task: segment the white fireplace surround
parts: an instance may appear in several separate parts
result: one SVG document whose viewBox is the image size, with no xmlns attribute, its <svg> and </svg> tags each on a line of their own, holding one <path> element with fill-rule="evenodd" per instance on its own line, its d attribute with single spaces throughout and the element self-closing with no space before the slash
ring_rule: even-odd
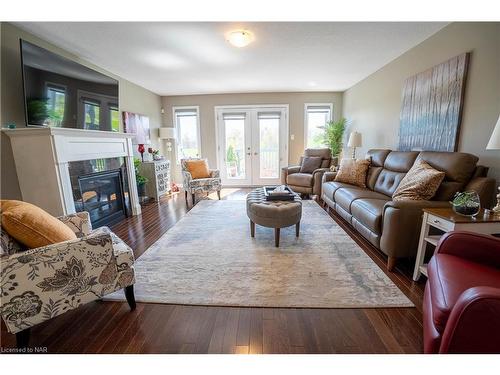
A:
<svg viewBox="0 0 500 375">
<path fill-rule="evenodd" d="M 68 162 L 119 157 L 124 157 L 126 161 L 126 168 L 129 185 L 129 195 L 133 216 L 141 213 L 137 190 L 133 161 L 132 134 L 103 131 L 64 128 L 30 127 L 31 128 L 7 129 L 2 130 L 10 139 L 18 178 L 23 201 L 30 202 L 57 216 L 75 213 L 75 208 L 68 166 Z"/>
</svg>

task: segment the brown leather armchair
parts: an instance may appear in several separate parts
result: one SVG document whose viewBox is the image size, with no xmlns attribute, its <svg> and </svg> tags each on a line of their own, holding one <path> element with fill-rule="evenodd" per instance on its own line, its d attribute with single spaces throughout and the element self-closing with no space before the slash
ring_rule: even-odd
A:
<svg viewBox="0 0 500 375">
<path fill-rule="evenodd" d="M 331 149 L 323 148 L 325 149 L 306 149 L 303 156 L 300 159 L 299 166 L 293 166 L 282 168 L 281 179 L 282 184 L 286 184 L 296 192 L 303 194 L 309 194 L 321 196 L 322 175 L 329 170 L 332 163 Z M 301 171 L 305 157 L 319 157 L 322 159 L 319 167 L 312 171 L 306 173 Z"/>
</svg>

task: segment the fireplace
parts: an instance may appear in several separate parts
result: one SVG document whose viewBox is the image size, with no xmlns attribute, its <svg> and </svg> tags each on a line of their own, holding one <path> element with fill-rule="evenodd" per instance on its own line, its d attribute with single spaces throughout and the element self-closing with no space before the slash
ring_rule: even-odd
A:
<svg viewBox="0 0 500 375">
<path fill-rule="evenodd" d="M 89 212 L 93 227 L 99 227 L 105 225 L 111 225 L 121 220 L 129 215 L 130 211 L 128 188 L 124 171 L 126 170 L 124 158 L 115 158 L 99 159 L 69 162 L 69 171 L 72 189 L 74 203 L 76 211 L 85 211 Z"/>
<path fill-rule="evenodd" d="M 127 216 L 123 188 L 123 181 L 120 169 L 112 171 L 88 174 L 78 177 L 79 192 L 79 199 L 75 201 L 75 208 L 79 211 L 88 211 L 93 227 L 113 224 L 121 220 Z"/>
</svg>

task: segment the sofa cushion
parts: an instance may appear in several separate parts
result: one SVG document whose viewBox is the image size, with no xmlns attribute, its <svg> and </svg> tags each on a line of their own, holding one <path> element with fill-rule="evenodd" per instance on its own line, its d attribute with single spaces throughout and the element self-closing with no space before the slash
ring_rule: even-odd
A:
<svg viewBox="0 0 500 375">
<path fill-rule="evenodd" d="M 11 200 L 0 200 L 1 220 L 1 226 L 7 233 L 19 242 L 29 248 L 36 248 L 46 246 L 52 244 L 76 239 L 75 233 L 66 225 L 42 209 L 32 204 L 26 202 Z"/>
<path fill-rule="evenodd" d="M 291 185 L 297 186 L 301 186 L 312 187 L 313 185 L 313 176 L 312 174 L 302 173 L 294 173 L 288 176 L 287 177 L 287 183 Z"/>
<path fill-rule="evenodd" d="M 334 195 L 337 190 L 341 188 L 346 188 L 363 189 L 363 188 L 352 185 L 345 183 L 333 181 L 329 182 L 327 182 L 322 185 L 323 193 L 325 195 L 330 199 L 332 200 L 334 199 Z"/>
<path fill-rule="evenodd" d="M 334 199 L 336 203 L 340 206 L 346 211 L 352 214 L 351 205 L 355 200 L 363 198 L 376 199 L 385 200 L 389 200 L 390 198 L 384 195 L 367 189 L 351 188 L 341 188 L 336 191 L 334 195 Z"/>
<path fill-rule="evenodd" d="M 354 218 L 368 228 L 373 232 L 377 234 L 381 234 L 382 232 L 381 226 L 383 214 L 383 209 L 389 198 L 383 199 L 361 198 L 363 199 L 358 199 L 352 202 L 351 207 L 351 212 Z"/>
<path fill-rule="evenodd" d="M 418 160 L 400 182 L 393 195 L 393 200 L 430 200 L 436 193 L 445 175 L 446 174 L 435 169 L 423 160 Z"/>
<path fill-rule="evenodd" d="M 428 266 L 428 285 L 432 303 L 432 316 L 435 327 L 442 334 L 452 309 L 456 303 L 461 294 L 468 289 L 480 285 L 487 285 L 496 288 L 500 288 L 500 270 L 477 263 L 452 255 L 438 253 L 433 256 Z"/>
<path fill-rule="evenodd" d="M 307 173 L 312 174 L 316 169 L 320 168 L 323 159 L 320 157 L 311 156 L 307 156 L 302 159 L 302 162 L 299 173 Z"/>
<path fill-rule="evenodd" d="M 392 150 L 386 149 L 372 149 L 367 151 L 366 158 L 369 158 L 371 161 L 371 165 L 377 167 L 382 167 L 384 164 L 385 160 L 391 151 Z"/>
<path fill-rule="evenodd" d="M 366 187 L 366 178 L 368 169 L 370 165 L 370 161 L 366 159 L 361 159 L 357 160 L 353 159 L 342 159 L 339 170 L 335 177 L 335 181 L 346 183 L 357 186 L 362 187 Z"/>
</svg>

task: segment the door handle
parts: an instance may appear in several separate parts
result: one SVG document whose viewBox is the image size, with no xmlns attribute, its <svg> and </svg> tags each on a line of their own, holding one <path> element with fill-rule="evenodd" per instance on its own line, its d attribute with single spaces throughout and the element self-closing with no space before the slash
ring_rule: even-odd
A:
<svg viewBox="0 0 500 375">
<path fill-rule="evenodd" d="M 248 152 L 247 155 L 250 156 L 251 154 L 251 152 Z"/>
<path fill-rule="evenodd" d="M 254 155 L 258 155 L 258 152 L 254 152 Z"/>
</svg>

